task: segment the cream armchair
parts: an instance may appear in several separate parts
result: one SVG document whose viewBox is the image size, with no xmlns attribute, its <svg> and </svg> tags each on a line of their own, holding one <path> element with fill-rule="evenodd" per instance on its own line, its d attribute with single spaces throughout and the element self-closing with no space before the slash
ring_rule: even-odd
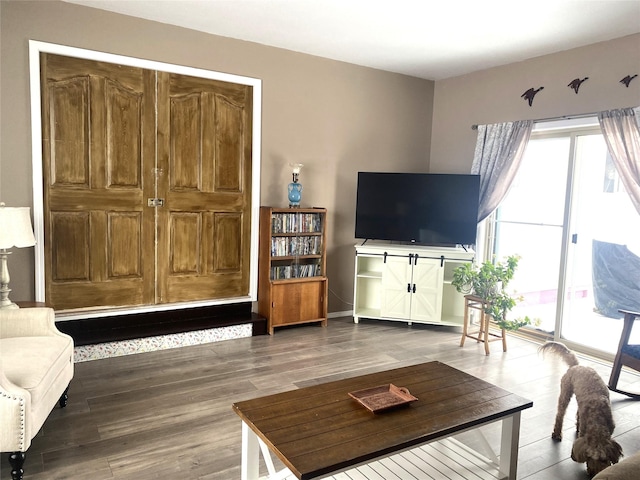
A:
<svg viewBox="0 0 640 480">
<path fill-rule="evenodd" d="M 39 431 L 57 402 L 62 407 L 66 406 L 68 386 L 73 376 L 73 341 L 71 337 L 60 332 L 55 326 L 53 309 L 48 308 L 25 308 L 21 309 L 0 309 L 0 452 L 9 452 L 13 480 L 22 480 L 25 454 L 33 438 Z"/>
</svg>

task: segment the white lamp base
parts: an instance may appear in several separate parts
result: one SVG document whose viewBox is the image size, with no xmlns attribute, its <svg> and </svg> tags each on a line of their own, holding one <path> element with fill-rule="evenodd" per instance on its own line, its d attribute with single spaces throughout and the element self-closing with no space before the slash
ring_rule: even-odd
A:
<svg viewBox="0 0 640 480">
<path fill-rule="evenodd" d="M 11 290 L 8 286 L 10 279 L 9 273 L 7 265 L 7 256 L 12 252 L 9 252 L 5 249 L 0 249 L 0 309 L 15 309 L 20 308 L 14 303 L 8 297 Z"/>
</svg>

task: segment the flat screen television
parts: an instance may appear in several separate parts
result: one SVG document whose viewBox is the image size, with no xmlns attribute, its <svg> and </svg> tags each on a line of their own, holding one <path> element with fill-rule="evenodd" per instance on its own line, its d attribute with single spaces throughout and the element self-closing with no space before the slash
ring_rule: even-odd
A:
<svg viewBox="0 0 640 480">
<path fill-rule="evenodd" d="M 366 172 L 358 172 L 355 238 L 370 240 L 382 240 L 440 246 L 475 245 L 476 239 L 479 196 L 479 175 Z"/>
</svg>

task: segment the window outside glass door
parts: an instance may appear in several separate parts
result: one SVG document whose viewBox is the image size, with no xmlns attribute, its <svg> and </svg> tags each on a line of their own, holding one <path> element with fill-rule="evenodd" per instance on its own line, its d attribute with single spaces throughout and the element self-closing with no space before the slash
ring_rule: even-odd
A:
<svg viewBox="0 0 640 480">
<path fill-rule="evenodd" d="M 593 350 L 610 354 L 616 351 L 622 325 L 621 315 L 617 313 L 616 292 L 625 281 L 625 269 L 632 268 L 635 259 L 640 269 L 640 218 L 621 184 L 598 127 L 591 129 L 579 129 L 533 135 L 517 176 L 507 196 L 495 214 L 493 252 L 498 261 L 513 253 L 521 256 L 516 274 L 509 287 L 523 299 L 511 312 L 511 318 L 528 316 L 538 323 L 526 329 L 551 335 L 556 339 L 580 346 L 587 351 Z"/>
</svg>

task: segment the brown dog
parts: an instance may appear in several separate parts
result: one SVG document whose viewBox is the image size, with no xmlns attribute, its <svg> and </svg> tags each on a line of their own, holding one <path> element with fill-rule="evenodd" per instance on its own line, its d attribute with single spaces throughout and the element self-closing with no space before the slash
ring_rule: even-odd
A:
<svg viewBox="0 0 640 480">
<path fill-rule="evenodd" d="M 559 356 L 570 367 L 561 379 L 561 389 L 552 437 L 556 441 L 562 440 L 562 426 L 565 413 L 571 397 L 575 394 L 578 407 L 576 423 L 577 437 L 573 445 L 571 457 L 575 462 L 586 463 L 588 475 L 593 476 L 610 465 L 617 463 L 622 455 L 622 448 L 611 436 L 615 427 L 612 415 L 608 388 L 598 374 L 593 368 L 579 365 L 577 357 L 564 344 L 556 342 L 547 342 L 539 348 L 543 354 L 548 352 Z"/>
</svg>

